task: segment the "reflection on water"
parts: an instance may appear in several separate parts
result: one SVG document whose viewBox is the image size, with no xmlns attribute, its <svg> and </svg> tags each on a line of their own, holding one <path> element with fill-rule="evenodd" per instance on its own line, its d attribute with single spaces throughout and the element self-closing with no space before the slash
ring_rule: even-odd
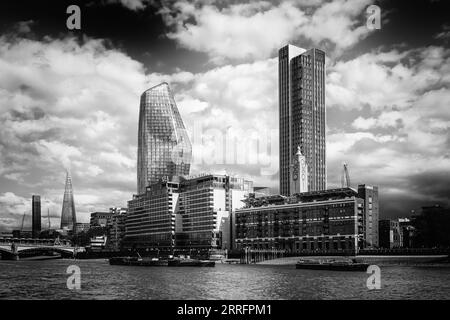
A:
<svg viewBox="0 0 450 320">
<path fill-rule="evenodd" d="M 308 270 L 297 270 L 292 266 L 235 265 L 217 264 L 215 268 L 190 268 L 110 266 L 106 260 L 54 260 L 50 261 L 0 261 L 0 298 L 7 299 L 219 299 L 386 299 L 448 299 L 450 295 L 450 266 L 387 266 L 381 267 L 382 290 L 368 290 L 366 286 L 367 274 L 363 272 L 343 272 Z M 67 266 L 77 264 L 81 269 L 81 291 L 72 291 L 67 289 L 66 282 L 69 276 L 66 272 Z"/>
</svg>

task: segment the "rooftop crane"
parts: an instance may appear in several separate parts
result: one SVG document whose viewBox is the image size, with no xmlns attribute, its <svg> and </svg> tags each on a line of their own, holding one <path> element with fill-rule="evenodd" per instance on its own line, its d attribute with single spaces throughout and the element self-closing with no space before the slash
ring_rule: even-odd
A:
<svg viewBox="0 0 450 320">
<path fill-rule="evenodd" d="M 341 177 L 341 187 L 344 188 L 346 187 L 349 188 L 351 187 L 350 176 L 349 177 L 348 167 L 347 163 L 343 163 L 343 169 Z"/>
<path fill-rule="evenodd" d="M 21 226 L 21 233 L 23 230 L 25 217 L 26 215 L 26 210 L 23 215 Z"/>
<path fill-rule="evenodd" d="M 48 229 L 50 230 L 51 229 L 51 225 L 49 211 L 49 207 L 48 209 L 48 213 L 47 218 L 48 216 Z"/>
</svg>

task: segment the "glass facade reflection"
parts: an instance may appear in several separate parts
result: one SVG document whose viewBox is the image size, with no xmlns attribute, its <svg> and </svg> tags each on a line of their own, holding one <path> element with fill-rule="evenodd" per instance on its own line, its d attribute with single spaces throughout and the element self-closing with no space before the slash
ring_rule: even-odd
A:
<svg viewBox="0 0 450 320">
<path fill-rule="evenodd" d="M 138 194 L 142 194 L 146 192 L 146 187 L 161 180 L 169 180 L 174 176 L 181 176 L 189 174 L 192 155 L 192 147 L 186 130 L 177 107 L 172 93 L 167 83 L 162 83 L 145 91 L 141 96 L 139 121 L 138 144 L 138 153 L 137 188 Z"/>
</svg>

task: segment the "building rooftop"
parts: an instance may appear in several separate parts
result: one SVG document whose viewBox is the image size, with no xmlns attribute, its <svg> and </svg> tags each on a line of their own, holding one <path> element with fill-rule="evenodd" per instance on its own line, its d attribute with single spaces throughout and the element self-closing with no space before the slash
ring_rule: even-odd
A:
<svg viewBox="0 0 450 320">
<path fill-rule="evenodd" d="M 278 205 L 300 203 L 319 201 L 342 199 L 354 197 L 357 197 L 358 195 L 357 191 L 351 188 L 339 188 L 337 189 L 331 189 L 319 191 L 315 191 L 295 194 L 290 197 L 279 195 L 272 195 L 268 196 L 256 197 L 254 193 L 251 193 L 244 201 L 246 208 L 266 206 L 267 205 Z"/>
</svg>

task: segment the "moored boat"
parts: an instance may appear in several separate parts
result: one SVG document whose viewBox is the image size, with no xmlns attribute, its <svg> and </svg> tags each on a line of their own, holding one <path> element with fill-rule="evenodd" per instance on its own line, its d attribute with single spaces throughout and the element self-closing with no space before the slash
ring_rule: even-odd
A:
<svg viewBox="0 0 450 320">
<path fill-rule="evenodd" d="M 167 266 L 168 264 L 168 260 L 164 260 L 157 258 L 144 258 L 146 259 L 139 257 L 114 257 L 109 259 L 110 266 L 111 265 L 117 265 L 138 266 Z"/>
<path fill-rule="evenodd" d="M 311 259 L 302 259 L 296 263 L 296 269 L 304 269 L 321 270 L 344 271 L 366 271 L 369 266 L 369 263 L 360 262 L 355 259 L 349 260 L 322 259 L 315 260 Z"/>
<path fill-rule="evenodd" d="M 59 254 L 56 254 L 54 255 L 45 255 L 26 257 L 21 257 L 20 260 L 23 261 L 38 261 L 49 260 L 60 259 L 64 258 Z"/>
<path fill-rule="evenodd" d="M 215 265 L 215 261 L 185 258 L 181 259 L 179 258 L 175 258 L 168 261 L 168 266 L 185 267 L 189 267 L 193 266 L 200 267 L 214 267 Z"/>
</svg>

